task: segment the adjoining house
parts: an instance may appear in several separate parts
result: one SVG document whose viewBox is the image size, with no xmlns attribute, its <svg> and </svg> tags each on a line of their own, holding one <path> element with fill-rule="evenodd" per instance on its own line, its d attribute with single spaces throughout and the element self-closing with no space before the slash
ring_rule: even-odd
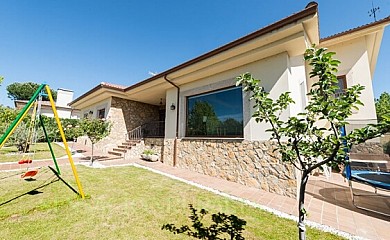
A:
<svg viewBox="0 0 390 240">
<path fill-rule="evenodd" d="M 142 138 L 146 145 L 150 145 L 161 152 L 161 161 L 167 164 L 236 182 L 292 197 L 296 197 L 297 185 L 297 174 L 292 167 L 282 162 L 278 156 L 273 153 L 274 143 L 269 140 L 268 125 L 256 123 L 252 117 L 253 109 L 248 94 L 242 92 L 241 87 L 235 87 L 236 76 L 250 71 L 255 77 L 260 79 L 271 97 L 277 97 L 288 90 L 296 103 L 290 107 L 283 117 L 293 116 L 304 110 L 307 102 L 306 94 L 313 82 L 309 77 L 310 67 L 303 61 L 303 55 L 306 49 L 313 44 L 337 52 L 336 58 L 342 61 L 339 70 L 339 83 L 342 88 L 356 84 L 360 84 L 366 87 L 361 96 L 364 105 L 350 117 L 351 128 L 376 122 L 372 81 L 384 29 L 390 22 L 390 17 L 325 38 L 320 39 L 319 32 L 318 5 L 311 2 L 305 9 L 257 31 L 138 83 L 128 87 L 102 83 L 70 103 L 73 108 L 80 109 L 82 116 L 93 116 L 110 120 L 113 124 L 111 135 L 96 145 L 104 151 L 109 151 L 131 138 Z M 138 150 L 129 150 L 126 156 L 137 156 Z"/>
<path fill-rule="evenodd" d="M 58 115 L 61 118 L 76 119 L 80 118 L 80 111 L 71 107 L 68 105 L 73 99 L 73 94 L 74 96 L 73 90 L 64 89 L 60 87 L 57 91 L 56 107 Z M 41 114 L 50 117 L 54 117 L 54 113 L 53 113 L 50 101 L 41 101 Z M 28 100 L 15 100 L 14 102 L 16 110 L 17 109 L 22 109 L 28 102 Z"/>
</svg>

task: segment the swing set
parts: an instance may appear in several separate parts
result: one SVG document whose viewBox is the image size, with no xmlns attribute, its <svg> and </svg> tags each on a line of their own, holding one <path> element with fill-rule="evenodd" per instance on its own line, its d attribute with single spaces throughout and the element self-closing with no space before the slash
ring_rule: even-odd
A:
<svg viewBox="0 0 390 240">
<path fill-rule="evenodd" d="M 75 191 L 83 200 L 85 197 L 71 153 L 68 146 L 61 122 L 58 116 L 57 110 L 49 86 L 46 84 L 41 84 L 34 94 L 15 119 L 0 139 L 0 150 L 28 113 L 32 107 L 33 108 L 32 113 L 31 120 L 26 141 L 24 148 L 24 152 L 28 149 L 30 145 L 35 143 L 37 138 L 37 134 L 36 130 L 39 125 L 41 126 L 50 151 L 56 169 L 49 167 L 57 177 L 69 187 L 69 184 L 67 183 L 60 177 L 61 173 L 53 150 L 42 118 L 40 112 L 42 96 L 48 96 L 57 126 L 61 136 L 75 180 L 79 191 Z M 26 180 L 32 180 L 39 173 L 39 169 L 30 169 L 27 167 L 26 171 L 20 177 Z M 29 166 L 34 160 L 26 154 L 23 154 L 23 158 L 18 161 L 19 166 L 25 165 Z M 46 91 L 46 94 L 43 92 Z"/>
</svg>

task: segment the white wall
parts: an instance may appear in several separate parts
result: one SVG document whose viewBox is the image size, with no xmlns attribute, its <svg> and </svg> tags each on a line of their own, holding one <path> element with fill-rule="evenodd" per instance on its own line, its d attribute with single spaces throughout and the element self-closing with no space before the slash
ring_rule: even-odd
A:
<svg viewBox="0 0 390 240">
<path fill-rule="evenodd" d="M 350 124 L 359 124 L 376 123 L 376 115 L 374 97 L 370 68 L 368 54 L 366 49 L 367 45 L 365 37 L 361 37 L 344 43 L 328 47 L 330 51 L 336 52 L 335 58 L 340 60 L 341 62 L 339 69 L 338 75 L 346 75 L 347 83 L 347 87 L 358 84 L 365 86 L 365 90 L 363 90 L 360 99 L 364 104 L 364 106 L 360 106 L 358 110 L 354 110 L 350 120 Z"/>
<path fill-rule="evenodd" d="M 270 92 L 270 97 L 276 98 L 282 93 L 288 91 L 294 91 L 299 103 L 298 107 L 294 108 L 294 113 L 301 109 L 300 101 L 301 97 L 295 91 L 298 86 L 299 89 L 299 81 L 306 81 L 301 79 L 305 77 L 305 72 L 303 62 L 298 60 L 299 57 L 289 60 L 287 53 L 283 53 L 237 68 L 231 69 L 216 75 L 211 76 L 197 81 L 180 86 L 179 133 L 179 138 L 185 137 L 186 113 L 186 97 L 235 85 L 236 81 L 236 77 L 245 72 L 250 72 L 254 77 L 262 80 L 262 84 L 266 91 Z M 249 94 L 243 92 L 244 120 L 244 138 L 248 140 L 265 140 L 269 139 L 270 134 L 264 131 L 271 126 L 264 123 L 258 123 L 251 117 L 253 113 L 253 104 L 249 100 Z M 166 92 L 166 138 L 174 138 L 176 125 L 176 111 L 170 110 L 170 106 L 173 102 L 177 107 L 176 98 L 177 89 L 172 88 Z M 281 117 L 285 119 L 290 115 L 289 110 Z M 295 87 L 291 90 L 290 85 Z"/>
<path fill-rule="evenodd" d="M 61 107 L 69 107 L 68 105 L 73 99 L 73 92 L 74 91 L 60 88 L 58 89 L 57 90 L 57 95 L 56 106 Z"/>
<path fill-rule="evenodd" d="M 96 103 L 95 104 L 82 109 L 79 111 L 81 112 L 80 117 L 83 118 L 85 114 L 89 114 L 88 115 L 88 117 L 97 118 L 97 111 L 100 109 L 105 108 L 105 118 L 107 118 L 111 104 L 111 97 Z M 90 114 L 88 113 L 92 112 L 92 114 Z"/>
</svg>

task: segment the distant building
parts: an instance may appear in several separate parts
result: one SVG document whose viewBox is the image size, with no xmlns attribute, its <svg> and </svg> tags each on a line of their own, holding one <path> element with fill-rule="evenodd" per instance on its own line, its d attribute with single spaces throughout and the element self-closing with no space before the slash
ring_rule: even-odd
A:
<svg viewBox="0 0 390 240">
<path fill-rule="evenodd" d="M 74 96 L 73 90 L 64 89 L 60 87 L 57 91 L 56 110 L 57 108 L 58 116 L 61 118 L 67 118 L 76 119 L 80 118 L 80 111 L 69 106 L 68 105 L 73 99 L 73 94 Z M 54 115 L 51 106 L 50 101 L 41 101 L 41 114 L 50 117 L 54 117 Z M 16 100 L 14 101 L 15 107 L 16 109 L 20 109 L 22 108 L 27 104 L 28 100 Z"/>
</svg>

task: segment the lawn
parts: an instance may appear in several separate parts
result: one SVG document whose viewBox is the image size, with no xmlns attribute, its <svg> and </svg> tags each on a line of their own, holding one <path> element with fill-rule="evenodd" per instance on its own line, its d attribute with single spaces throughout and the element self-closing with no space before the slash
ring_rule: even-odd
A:
<svg viewBox="0 0 390 240">
<path fill-rule="evenodd" d="M 19 154 L 17 148 L 14 146 L 7 147 L 3 147 L 0 151 L 0 163 L 3 162 L 16 162 L 20 160 L 24 157 L 26 158 L 26 157 L 34 160 L 43 159 L 52 159 L 51 154 L 47 143 L 36 143 L 30 147 L 30 153 L 26 154 L 20 153 Z M 54 143 L 51 144 L 56 157 L 57 158 L 67 155 L 65 149 L 58 145 Z"/>
<path fill-rule="evenodd" d="M 184 235 L 175 235 L 167 231 L 160 230 L 163 224 L 172 223 L 177 225 L 190 224 L 188 204 L 193 204 L 196 209 L 206 208 L 211 213 L 222 212 L 228 214 L 233 214 L 247 221 L 244 233 L 245 239 L 297 239 L 296 223 L 285 219 L 279 218 L 272 214 L 223 197 L 169 178 L 135 167 L 130 167 L 95 169 L 79 166 L 78 170 L 84 190 L 88 196 L 86 200 L 77 199 L 75 194 L 62 183 L 58 181 L 36 191 L 34 195 L 25 195 L 5 204 L 1 204 L 32 189 L 37 186 L 50 181 L 49 177 L 51 173 L 42 169 L 36 181 L 27 182 L 16 176 L 8 178 L 4 178 L 5 173 L 0 173 L 0 190 L 3 194 L 0 198 L 0 239 L 191 239 Z M 308 228 L 308 239 L 341 239 L 340 237 Z M 75 186 L 70 168 L 62 168 L 63 177 Z"/>
</svg>

